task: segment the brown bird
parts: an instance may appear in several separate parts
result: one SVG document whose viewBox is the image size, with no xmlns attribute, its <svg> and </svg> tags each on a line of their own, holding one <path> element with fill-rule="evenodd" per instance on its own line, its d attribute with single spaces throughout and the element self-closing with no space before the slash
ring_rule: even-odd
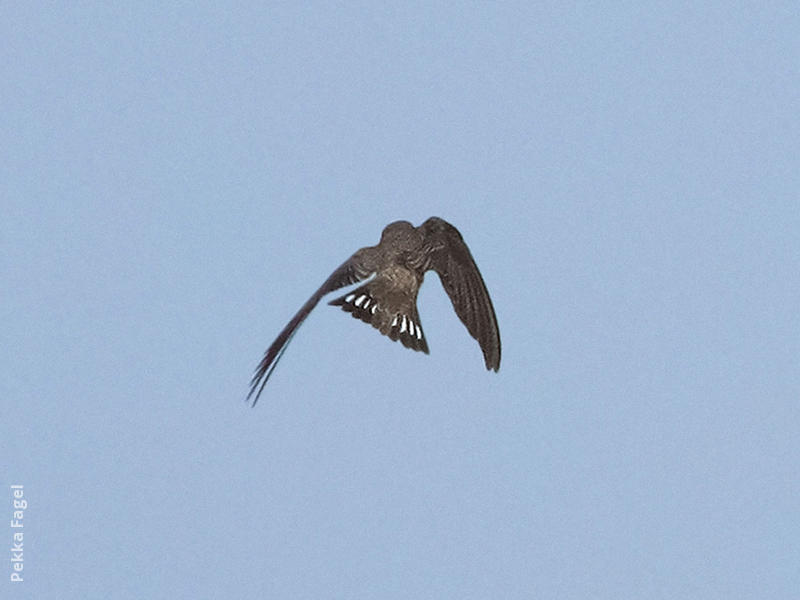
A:
<svg viewBox="0 0 800 600">
<path fill-rule="evenodd" d="M 370 324 L 393 341 L 399 340 L 404 346 L 428 354 L 428 349 L 416 306 L 417 295 L 426 271 L 433 270 L 438 274 L 458 316 L 473 338 L 477 340 L 483 353 L 487 370 L 499 370 L 501 350 L 497 320 L 486 286 L 467 246 L 457 228 L 437 217 L 431 217 L 417 228 L 405 220 L 389 224 L 383 231 L 379 245 L 360 249 L 338 268 L 298 311 L 267 350 L 252 379 L 248 400 L 252 397 L 255 405 L 265 385 L 295 332 L 323 296 L 332 291 L 369 278 L 367 283 L 328 304 L 339 306 L 354 317 Z"/>
</svg>

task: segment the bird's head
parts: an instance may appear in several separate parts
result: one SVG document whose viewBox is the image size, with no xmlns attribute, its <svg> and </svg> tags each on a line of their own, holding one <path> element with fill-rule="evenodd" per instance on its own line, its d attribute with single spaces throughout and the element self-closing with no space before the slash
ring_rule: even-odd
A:
<svg viewBox="0 0 800 600">
<path fill-rule="evenodd" d="M 381 243 L 395 239 L 407 237 L 415 229 L 411 223 L 407 221 L 402 220 L 400 221 L 396 221 L 386 226 L 383 231 L 381 237 Z"/>
</svg>

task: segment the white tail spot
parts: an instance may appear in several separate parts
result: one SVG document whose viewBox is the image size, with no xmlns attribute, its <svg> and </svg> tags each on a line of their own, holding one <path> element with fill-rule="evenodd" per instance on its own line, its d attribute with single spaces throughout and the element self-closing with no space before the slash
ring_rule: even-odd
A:
<svg viewBox="0 0 800 600">
<path fill-rule="evenodd" d="M 366 295 L 360 295 L 355 301 L 355 305 L 359 307 L 361 306 L 361 305 L 367 297 Z"/>
<path fill-rule="evenodd" d="M 406 331 L 407 323 L 406 317 L 407 316 L 403 315 L 401 324 L 400 333 L 402 333 Z"/>
<path fill-rule="evenodd" d="M 421 340 L 422 338 L 422 334 L 421 327 L 417 326 L 416 333 L 417 339 Z"/>
<path fill-rule="evenodd" d="M 345 301 L 348 302 L 352 302 L 355 297 L 355 293 L 351 293 L 345 297 Z"/>
<path fill-rule="evenodd" d="M 377 304 L 373 304 L 371 309 L 371 313 L 374 314 L 376 311 L 378 307 L 378 305 Z"/>
<path fill-rule="evenodd" d="M 397 324 L 398 320 L 398 315 L 395 315 L 391 323 L 391 327 L 393 327 Z"/>
</svg>

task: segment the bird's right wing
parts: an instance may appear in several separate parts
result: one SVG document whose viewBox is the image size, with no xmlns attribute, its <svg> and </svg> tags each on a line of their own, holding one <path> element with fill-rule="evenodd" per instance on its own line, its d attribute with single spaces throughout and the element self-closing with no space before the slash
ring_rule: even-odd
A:
<svg viewBox="0 0 800 600">
<path fill-rule="evenodd" d="M 369 248 L 364 248 L 356 253 L 333 272 L 323 284 L 299 310 L 284 328 L 266 351 L 264 356 L 255 371 L 250 383 L 250 390 L 247 397 L 248 401 L 252 398 L 254 407 L 263 389 L 291 339 L 298 328 L 324 295 L 330 292 L 365 279 L 371 275 Z"/>
<path fill-rule="evenodd" d="M 457 229 L 442 219 L 432 217 L 421 226 L 425 236 L 426 256 L 427 263 L 423 268 L 435 270 L 440 278 L 443 286 L 451 301 L 455 311 L 473 338 L 477 340 L 484 356 L 486 368 L 498 371 L 500 362 L 501 350 L 498 325 L 493 306 L 483 279 L 466 244 Z"/>
</svg>

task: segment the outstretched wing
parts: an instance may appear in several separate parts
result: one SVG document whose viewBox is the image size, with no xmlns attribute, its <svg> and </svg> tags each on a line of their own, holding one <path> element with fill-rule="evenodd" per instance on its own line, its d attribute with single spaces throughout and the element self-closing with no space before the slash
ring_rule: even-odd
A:
<svg viewBox="0 0 800 600">
<path fill-rule="evenodd" d="M 440 278 L 443 286 L 451 301 L 457 315 L 464 324 L 472 337 L 478 341 L 484 356 L 486 368 L 498 371 L 500 362 L 501 348 L 498 325 L 493 306 L 483 279 L 466 244 L 457 229 L 445 221 L 433 216 L 420 226 L 424 235 L 426 264 L 422 268 L 436 271 Z"/>
<path fill-rule="evenodd" d="M 252 378 L 247 400 L 254 396 L 252 404 L 254 407 L 263 389 L 291 339 L 298 328 L 323 296 L 330 292 L 365 279 L 372 274 L 368 247 L 360 250 L 334 271 L 331 275 L 301 308 L 283 329 L 265 353 Z"/>
</svg>

